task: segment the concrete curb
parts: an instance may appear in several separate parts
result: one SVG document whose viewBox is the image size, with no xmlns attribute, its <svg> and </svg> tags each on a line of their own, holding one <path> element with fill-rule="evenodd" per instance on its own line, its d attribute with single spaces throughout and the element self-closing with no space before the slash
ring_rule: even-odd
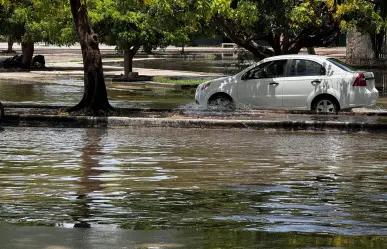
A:
<svg viewBox="0 0 387 249">
<path fill-rule="evenodd" d="M 387 123 L 346 122 L 330 121 L 283 121 L 261 120 L 228 120 L 206 119 L 183 119 L 161 118 L 141 118 L 119 117 L 101 117 L 77 116 L 42 115 L 6 115 L 2 124 L 3 127 L 11 126 L 34 127 L 59 127 L 80 128 L 103 127 L 109 128 L 120 127 L 162 127 L 185 128 L 218 129 L 241 129 L 264 130 L 302 131 L 330 131 L 353 132 L 387 132 Z"/>
</svg>

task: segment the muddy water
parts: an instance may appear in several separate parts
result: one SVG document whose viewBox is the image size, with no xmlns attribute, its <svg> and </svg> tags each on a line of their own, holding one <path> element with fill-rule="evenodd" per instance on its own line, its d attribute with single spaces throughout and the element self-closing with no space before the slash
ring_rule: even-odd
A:
<svg viewBox="0 0 387 249">
<path fill-rule="evenodd" d="M 184 231 L 208 229 L 214 233 L 215 245 L 235 231 L 246 232 L 243 236 L 254 242 L 258 232 L 268 236 L 273 233 L 284 233 L 283 238 L 289 244 L 291 232 L 305 233 L 318 240 L 325 241 L 323 245 L 338 246 L 320 234 L 330 234 L 335 238 L 344 238 L 349 241 L 344 248 L 362 248 L 349 246 L 355 239 L 366 240 L 371 238 L 384 241 L 387 231 L 386 192 L 387 136 L 383 134 L 316 134 L 270 133 L 250 131 L 231 131 L 164 129 L 67 129 L 6 127 L 0 134 L 0 223 L 28 225 L 49 225 L 69 227 L 74 226 L 110 229 L 118 228 L 140 230 L 179 230 Z M 304 243 L 301 238 L 293 243 Z"/>
<path fill-rule="evenodd" d="M 9 104 L 34 104 L 60 106 L 65 105 L 75 105 L 81 100 L 83 92 L 83 81 L 72 79 L 68 80 L 60 80 L 50 83 L 33 84 L 29 83 L 17 83 L 0 80 L 0 101 Z M 169 91 L 158 91 L 154 92 L 150 91 L 134 91 L 118 89 L 114 88 L 114 83 L 107 83 L 109 100 L 113 106 L 122 108 L 143 107 L 176 108 L 183 104 L 193 103 L 194 99 L 193 94 L 189 95 L 182 93 L 176 93 Z"/>
</svg>

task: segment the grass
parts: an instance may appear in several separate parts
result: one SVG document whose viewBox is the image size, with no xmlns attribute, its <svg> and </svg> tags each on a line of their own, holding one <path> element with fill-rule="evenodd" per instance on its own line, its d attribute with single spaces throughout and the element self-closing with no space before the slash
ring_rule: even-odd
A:
<svg viewBox="0 0 387 249">
<path fill-rule="evenodd" d="M 371 109 L 383 109 L 383 110 L 387 109 L 387 97 L 383 96 L 381 97 L 379 97 L 376 104 L 372 106 L 371 105 Z"/>
<path fill-rule="evenodd" d="M 178 80 L 165 77 L 157 76 L 153 78 L 153 81 L 156 82 L 168 84 L 188 85 L 197 85 L 207 81 L 209 80 L 203 79 L 186 79 Z"/>
<path fill-rule="evenodd" d="M 379 97 L 377 101 L 377 104 L 382 104 L 387 105 L 387 97 L 383 96 L 384 97 Z"/>
</svg>

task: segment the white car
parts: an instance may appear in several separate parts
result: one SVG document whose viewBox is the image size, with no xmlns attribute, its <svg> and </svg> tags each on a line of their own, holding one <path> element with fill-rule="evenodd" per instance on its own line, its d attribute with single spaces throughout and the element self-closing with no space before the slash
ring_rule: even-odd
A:
<svg viewBox="0 0 387 249">
<path fill-rule="evenodd" d="M 205 106 L 215 106 L 230 109 L 248 107 L 266 109 L 310 110 L 320 113 L 336 113 L 341 110 L 372 105 L 376 103 L 379 95 L 378 91 L 375 87 L 375 80 L 373 72 L 358 71 L 334 58 L 315 55 L 281 55 L 267 58 L 233 76 L 216 79 L 200 84 L 196 90 L 195 99 L 197 104 Z"/>
</svg>

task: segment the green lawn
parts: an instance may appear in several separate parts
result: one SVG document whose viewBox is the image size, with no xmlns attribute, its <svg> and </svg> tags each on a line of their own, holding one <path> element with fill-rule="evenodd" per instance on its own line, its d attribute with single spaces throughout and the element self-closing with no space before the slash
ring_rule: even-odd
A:
<svg viewBox="0 0 387 249">
<path fill-rule="evenodd" d="M 207 79 L 186 79 L 178 80 L 165 77 L 157 76 L 153 78 L 153 80 L 154 82 L 170 84 L 187 85 L 197 85 L 202 83 L 208 81 Z"/>
</svg>

